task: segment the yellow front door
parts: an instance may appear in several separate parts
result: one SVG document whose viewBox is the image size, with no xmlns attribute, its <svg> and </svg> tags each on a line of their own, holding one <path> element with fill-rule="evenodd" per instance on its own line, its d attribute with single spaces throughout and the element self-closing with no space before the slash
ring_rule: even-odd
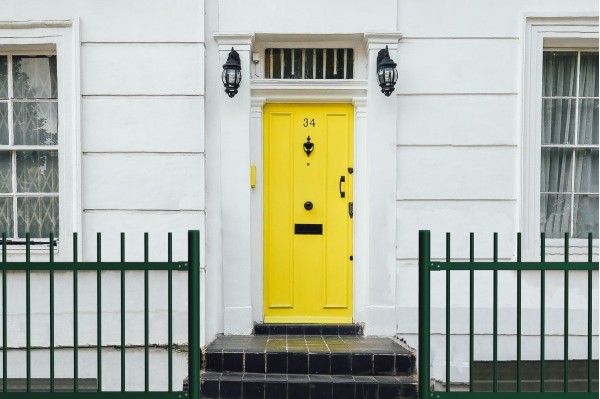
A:
<svg viewBox="0 0 600 399">
<path fill-rule="evenodd" d="M 266 323 L 347 323 L 352 321 L 352 228 L 353 108 L 352 104 L 267 104 L 264 109 L 264 284 L 264 311 Z"/>
</svg>

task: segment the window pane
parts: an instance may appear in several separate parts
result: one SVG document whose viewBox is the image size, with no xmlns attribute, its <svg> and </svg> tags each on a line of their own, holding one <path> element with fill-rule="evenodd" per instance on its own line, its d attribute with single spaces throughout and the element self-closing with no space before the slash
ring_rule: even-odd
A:
<svg viewBox="0 0 600 399">
<path fill-rule="evenodd" d="M 16 157 L 17 181 L 17 192 L 26 192 L 37 193 L 41 192 L 48 193 L 58 193 L 58 155 L 57 151 L 18 151 Z"/>
<path fill-rule="evenodd" d="M 4 98 L 4 99 L 8 98 L 8 70 L 7 57 L 5 56 L 0 56 L 0 98 Z"/>
<path fill-rule="evenodd" d="M 587 238 L 588 233 L 592 231 L 594 239 L 599 237 L 599 199 L 598 195 L 575 195 L 574 200 L 574 220 L 574 238 Z"/>
<path fill-rule="evenodd" d="M 544 52 L 543 59 L 543 96 L 547 97 L 556 96 L 575 96 L 576 92 L 577 52 Z"/>
<path fill-rule="evenodd" d="M 9 145 L 9 138 L 8 117 L 8 103 L 0 103 L 0 145 Z"/>
<path fill-rule="evenodd" d="M 337 56 L 334 49 L 327 49 L 325 53 L 326 53 L 326 65 L 325 69 L 326 73 L 326 79 L 335 79 L 338 77 L 333 73 L 338 71 L 335 70 L 336 65 L 334 64 L 334 60 L 337 61 Z"/>
<path fill-rule="evenodd" d="M 542 132 L 542 144 L 574 144 L 576 112 L 576 100 L 554 99 L 543 99 Z"/>
<path fill-rule="evenodd" d="M 542 148 L 541 167 L 541 192 L 571 192 L 572 158 L 573 151 L 569 149 L 553 148 Z"/>
<path fill-rule="evenodd" d="M 291 62 L 292 68 L 292 73 L 291 77 L 295 79 L 301 79 L 302 77 L 302 49 L 292 49 L 292 58 Z"/>
<path fill-rule="evenodd" d="M 575 192 L 586 193 L 597 193 L 599 189 L 599 180 L 598 176 L 599 166 L 599 153 L 597 149 L 576 150 L 575 177 Z"/>
<path fill-rule="evenodd" d="M 542 194 L 541 197 L 540 219 L 541 225 L 541 232 L 545 232 L 547 238 L 559 238 L 563 237 L 565 232 L 570 232 L 571 203 L 571 199 L 570 195 L 547 194 Z"/>
<path fill-rule="evenodd" d="M 579 119 L 578 144 L 598 144 L 599 142 L 599 100 L 595 99 L 582 99 L 580 102 Z"/>
<path fill-rule="evenodd" d="M 314 74 L 313 61 L 313 57 L 315 50 L 311 49 L 304 49 L 305 59 L 305 79 L 313 79 L 315 78 Z"/>
<path fill-rule="evenodd" d="M 315 65 L 314 78 L 317 79 L 323 79 L 323 49 L 316 49 L 316 53 L 313 53 L 313 63 L 317 62 L 316 63 Z"/>
<path fill-rule="evenodd" d="M 32 238 L 48 238 L 50 233 L 54 233 L 58 237 L 59 230 L 58 227 L 58 203 L 59 201 L 57 197 L 24 197 L 17 199 L 17 203 L 18 233 L 19 237 L 25 237 L 25 233 L 29 232 Z"/>
<path fill-rule="evenodd" d="M 0 233 L 6 233 L 8 238 L 13 236 L 13 215 L 12 198 L 0 197 Z"/>
<path fill-rule="evenodd" d="M 295 78 L 292 74 L 293 69 L 292 68 L 292 62 L 291 64 L 292 59 L 291 54 L 292 56 L 292 49 L 282 49 L 284 55 L 283 58 L 283 78 L 287 79 L 294 78 Z"/>
<path fill-rule="evenodd" d="M 580 80 L 579 95 L 585 97 L 599 97 L 598 78 L 598 52 L 593 53 L 587 52 L 582 52 L 580 60 Z"/>
<path fill-rule="evenodd" d="M 273 68 L 270 73 L 272 73 L 271 78 L 282 78 L 281 71 L 281 51 L 283 50 L 277 49 L 272 49 L 272 64 Z"/>
<path fill-rule="evenodd" d="M 14 103 L 13 121 L 14 125 L 14 144 L 19 145 L 58 145 L 58 103 Z"/>
<path fill-rule="evenodd" d="M 351 80 L 354 75 L 354 62 L 351 61 L 354 60 L 354 49 L 348 49 L 347 56 L 346 67 L 348 68 L 346 71 L 346 78 Z"/>
<path fill-rule="evenodd" d="M 57 98 L 57 71 L 56 56 L 15 56 L 13 59 L 13 89 L 15 98 Z"/>
<path fill-rule="evenodd" d="M 8 193 L 12 192 L 12 171 L 11 152 L 2 151 L 4 152 L 0 152 L 0 193 Z"/>
</svg>

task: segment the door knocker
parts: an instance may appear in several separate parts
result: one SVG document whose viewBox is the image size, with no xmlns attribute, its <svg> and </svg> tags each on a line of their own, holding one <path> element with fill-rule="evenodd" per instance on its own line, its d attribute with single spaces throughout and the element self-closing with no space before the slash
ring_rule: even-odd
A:
<svg viewBox="0 0 600 399">
<path fill-rule="evenodd" d="M 303 145 L 303 149 L 309 158 L 314 149 L 314 143 L 311 142 L 311 140 L 310 136 L 307 136 L 307 140 Z"/>
</svg>

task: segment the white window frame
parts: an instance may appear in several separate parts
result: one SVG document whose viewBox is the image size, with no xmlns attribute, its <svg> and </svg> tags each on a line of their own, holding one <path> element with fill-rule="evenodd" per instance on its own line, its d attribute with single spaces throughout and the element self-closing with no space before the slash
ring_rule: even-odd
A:
<svg viewBox="0 0 600 399">
<path fill-rule="evenodd" d="M 71 259 L 73 241 L 72 233 L 81 231 L 82 210 L 81 191 L 81 142 L 80 135 L 81 101 L 80 78 L 80 40 L 78 19 L 30 21 L 0 21 L 0 52 L 33 52 L 44 53 L 53 52 L 57 55 L 58 107 L 59 199 L 59 233 L 55 259 L 58 261 Z M 48 259 L 47 245 L 34 245 L 32 249 L 32 260 Z M 9 259 L 18 261 L 24 258 L 24 248 L 20 246 L 10 246 Z M 80 251 L 82 239 L 80 237 L 78 243 Z"/>
<path fill-rule="evenodd" d="M 259 62 L 252 62 L 251 71 L 251 79 L 257 79 L 268 81 L 281 81 L 285 82 L 294 81 L 300 81 L 304 83 L 323 80 L 338 81 L 335 79 L 266 79 L 265 75 L 266 55 L 265 50 L 268 48 L 284 48 L 288 49 L 309 48 L 331 49 L 336 48 L 344 48 L 353 49 L 354 53 L 353 79 L 339 79 L 345 81 L 366 79 L 366 53 L 361 43 L 363 39 L 362 35 L 356 34 L 345 34 L 337 35 L 333 38 L 329 35 L 324 35 L 314 34 L 312 35 L 260 34 L 255 35 L 255 41 L 252 46 L 252 52 L 259 54 Z"/>
<path fill-rule="evenodd" d="M 525 259 L 534 260 L 539 259 L 540 237 L 540 202 L 542 93 L 543 50 L 557 49 L 598 50 L 598 15 L 585 15 L 572 16 L 530 16 L 525 18 L 525 24 L 523 58 L 523 107 L 521 157 L 521 169 L 520 226 L 523 233 L 523 255 Z M 587 255 L 588 243 L 586 239 L 571 238 L 569 243 L 571 255 Z M 546 252 L 549 256 L 563 254 L 564 244 L 563 239 L 546 239 Z M 598 253 L 598 239 L 593 239 L 594 253 Z"/>
</svg>

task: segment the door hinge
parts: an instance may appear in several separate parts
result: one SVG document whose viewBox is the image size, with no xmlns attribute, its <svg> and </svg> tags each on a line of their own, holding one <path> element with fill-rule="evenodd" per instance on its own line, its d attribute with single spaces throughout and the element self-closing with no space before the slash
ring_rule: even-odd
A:
<svg viewBox="0 0 600 399">
<path fill-rule="evenodd" d="M 352 220 L 353 216 L 353 202 L 349 202 L 348 205 L 348 209 L 349 215 Z"/>
</svg>

